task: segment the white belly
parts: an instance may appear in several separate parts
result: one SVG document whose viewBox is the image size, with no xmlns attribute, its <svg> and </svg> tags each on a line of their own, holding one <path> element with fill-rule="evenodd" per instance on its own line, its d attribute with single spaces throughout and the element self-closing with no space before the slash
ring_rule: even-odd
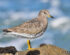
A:
<svg viewBox="0 0 70 55">
<path fill-rule="evenodd" d="M 43 30 L 41 33 L 37 34 L 32 34 L 20 33 L 13 32 L 5 33 L 6 35 L 10 35 L 11 36 L 12 35 L 16 37 L 29 39 L 34 39 L 39 37 L 43 34 Z"/>
</svg>

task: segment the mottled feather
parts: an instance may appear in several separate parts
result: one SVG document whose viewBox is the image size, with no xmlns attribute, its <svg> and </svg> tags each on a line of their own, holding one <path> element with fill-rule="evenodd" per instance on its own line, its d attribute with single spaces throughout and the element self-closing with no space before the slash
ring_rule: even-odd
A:
<svg viewBox="0 0 70 55">
<path fill-rule="evenodd" d="M 19 33 L 23 33 L 32 34 L 36 34 L 40 32 L 44 29 L 43 23 L 37 19 L 32 19 L 32 20 L 24 23 L 20 25 L 13 28 L 9 28 L 8 30 L 13 31 Z"/>
</svg>

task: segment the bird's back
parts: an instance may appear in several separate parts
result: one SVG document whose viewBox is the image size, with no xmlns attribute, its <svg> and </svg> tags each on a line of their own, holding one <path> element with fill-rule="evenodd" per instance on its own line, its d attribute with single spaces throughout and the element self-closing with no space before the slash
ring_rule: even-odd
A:
<svg viewBox="0 0 70 55">
<path fill-rule="evenodd" d="M 22 24 L 18 26 L 11 28 L 7 29 L 10 31 L 13 31 L 19 33 L 24 33 L 31 34 L 35 34 L 39 33 L 45 29 L 47 25 L 47 23 L 45 27 L 43 22 L 38 20 L 38 18 L 34 18 L 36 19 L 33 19 Z"/>
</svg>

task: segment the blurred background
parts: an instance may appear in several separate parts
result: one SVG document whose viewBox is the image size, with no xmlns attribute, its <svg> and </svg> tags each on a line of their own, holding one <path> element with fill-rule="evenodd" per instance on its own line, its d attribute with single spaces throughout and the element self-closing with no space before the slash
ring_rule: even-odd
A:
<svg viewBox="0 0 70 55">
<path fill-rule="evenodd" d="M 17 50 L 21 51 L 27 49 L 27 40 L 23 38 L 24 39 L 20 38 L 17 38 L 9 36 L 5 37 L 2 35 L 2 29 L 13 27 L 18 25 L 37 16 L 40 10 L 45 9 L 49 10 L 50 14 L 55 17 L 55 19 L 51 19 L 51 18 L 48 19 L 49 23 L 48 27 L 45 33 L 39 38 L 32 40 L 31 39 L 31 43 L 32 47 L 36 48 L 40 46 L 39 45 L 43 43 L 55 45 L 61 48 L 63 48 L 70 51 L 70 43 L 69 45 L 70 41 L 70 0 L 0 0 L 0 47 L 14 46 L 18 49 Z"/>
</svg>

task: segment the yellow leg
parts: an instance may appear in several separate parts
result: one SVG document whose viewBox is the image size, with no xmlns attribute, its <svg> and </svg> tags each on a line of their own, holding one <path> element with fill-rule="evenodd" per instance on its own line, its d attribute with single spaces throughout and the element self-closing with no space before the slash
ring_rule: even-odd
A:
<svg viewBox="0 0 70 55">
<path fill-rule="evenodd" d="M 27 40 L 28 48 L 28 50 L 31 50 L 31 47 L 30 40 Z"/>
</svg>

